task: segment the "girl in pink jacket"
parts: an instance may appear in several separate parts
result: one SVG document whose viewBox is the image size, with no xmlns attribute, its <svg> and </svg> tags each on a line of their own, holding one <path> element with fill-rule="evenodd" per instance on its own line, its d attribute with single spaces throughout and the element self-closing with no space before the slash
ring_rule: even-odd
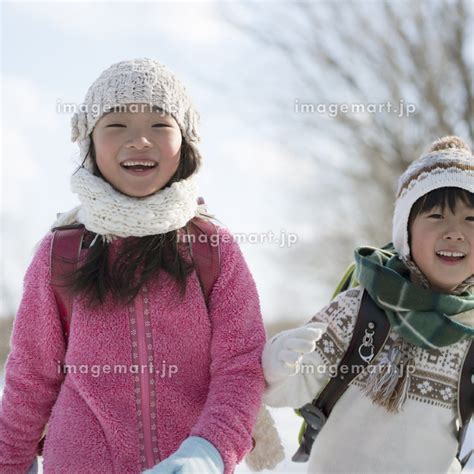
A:
<svg viewBox="0 0 474 474">
<path fill-rule="evenodd" d="M 178 239 L 184 227 L 196 216 L 205 217 L 197 201 L 195 176 L 201 161 L 197 129 L 198 116 L 183 86 L 169 70 L 155 60 L 139 59 L 113 64 L 93 83 L 72 122 L 72 140 L 79 142 L 82 164 L 71 178 L 71 190 L 78 195 L 81 205 L 60 216 L 53 227 L 75 223 L 85 224 L 87 246 L 81 251 L 78 268 L 68 281 L 73 298 L 71 323 L 67 346 L 64 338 L 58 308 L 50 282 L 52 231 L 43 238 L 25 275 L 23 296 L 15 321 L 6 368 L 6 382 L 0 410 L 0 473 L 26 473 L 36 457 L 38 443 L 48 422 L 44 453 L 44 473 L 137 473 L 151 469 L 153 473 L 211 474 L 230 473 L 252 446 L 252 429 L 260 406 L 264 383 L 260 361 L 265 339 L 256 287 L 238 246 L 226 229 L 217 226 L 214 243 L 220 251 L 220 270 L 207 302 L 188 247 Z"/>
</svg>

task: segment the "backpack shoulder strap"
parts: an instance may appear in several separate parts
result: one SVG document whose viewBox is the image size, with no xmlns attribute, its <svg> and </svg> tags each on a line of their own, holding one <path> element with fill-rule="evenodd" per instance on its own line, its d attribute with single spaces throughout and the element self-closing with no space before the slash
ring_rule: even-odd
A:
<svg viewBox="0 0 474 474">
<path fill-rule="evenodd" d="M 74 224 L 65 226 L 59 227 L 53 229 L 54 235 L 51 243 L 50 256 L 50 280 L 52 288 L 57 304 L 66 345 L 68 341 L 71 317 L 72 299 L 63 282 L 64 276 L 71 272 L 76 268 L 82 246 L 85 230 L 84 224 Z"/>
<path fill-rule="evenodd" d="M 54 233 L 51 244 L 50 257 L 50 279 L 54 295 L 57 303 L 66 344 L 68 339 L 71 317 L 71 309 L 72 301 L 63 283 L 63 277 L 76 268 L 85 233 L 85 228 L 83 224 L 72 224 L 51 229 Z M 220 267 L 220 253 L 219 240 L 216 226 L 210 221 L 196 217 L 189 222 L 187 226 L 188 234 L 194 237 L 190 240 L 190 250 L 206 303 L 208 305 L 210 293 L 219 275 Z"/>
<path fill-rule="evenodd" d="M 186 226 L 190 251 L 191 255 L 207 306 L 209 305 L 209 298 L 213 287 L 219 275 L 220 269 L 220 254 L 219 237 L 216 225 L 210 221 L 202 218 L 195 217 Z"/>
<path fill-rule="evenodd" d="M 390 324 L 384 312 L 375 304 L 366 291 L 364 291 L 352 338 L 349 344 L 348 348 L 338 366 L 336 375 L 332 377 L 318 397 L 299 410 L 305 421 L 300 446 L 292 458 L 293 462 L 306 462 L 309 458 L 310 452 L 316 436 L 321 430 L 336 403 L 346 390 L 354 378 L 367 366 L 383 347 L 388 337 Z"/>
<path fill-rule="evenodd" d="M 337 297 L 338 294 L 343 292 L 347 290 L 352 287 L 357 286 L 358 282 L 354 279 L 355 267 L 355 263 L 352 263 L 346 270 L 334 292 L 331 298 L 331 300 Z"/>
<path fill-rule="evenodd" d="M 303 427 L 299 449 L 291 459 L 295 462 L 306 462 L 309 457 L 314 440 L 321 430 L 335 405 L 352 381 L 359 374 L 358 370 L 352 370 L 357 366 L 366 366 L 382 349 L 388 337 L 390 325 L 383 311 L 377 307 L 365 290 L 350 344 L 338 367 L 336 376 L 331 379 L 317 398 L 303 407 L 299 411 L 305 421 Z M 463 363 L 459 380 L 458 399 L 458 414 L 461 425 L 458 434 L 458 451 L 457 456 L 462 467 L 466 465 L 473 452 L 472 448 L 461 460 L 460 455 L 466 436 L 470 420 L 474 412 L 474 341 L 471 341 Z M 340 369 L 345 366 L 344 373 Z"/>
<path fill-rule="evenodd" d="M 337 297 L 338 294 L 352 288 L 359 286 L 359 283 L 355 277 L 355 273 L 356 265 L 353 261 L 348 267 L 343 275 L 332 296 L 331 300 Z M 393 242 L 389 242 L 380 249 L 388 252 L 394 252 Z"/>
<path fill-rule="evenodd" d="M 364 291 L 352 338 L 350 342 L 347 350 L 340 363 L 336 374 L 331 385 L 328 384 L 316 400 L 317 405 L 328 417 L 336 403 L 352 381 L 360 372 L 356 370 L 353 371 L 349 368 L 367 367 L 370 363 L 383 347 L 387 339 L 390 329 L 390 323 L 383 310 L 378 307 L 366 291 Z"/>
<path fill-rule="evenodd" d="M 474 341 L 471 340 L 463 362 L 459 379 L 458 394 L 458 418 L 460 422 L 460 426 L 458 434 L 458 450 L 457 457 L 464 468 L 473 452 L 472 448 L 462 460 L 460 458 L 462 448 L 465 441 L 468 428 L 471 418 L 474 412 Z"/>
</svg>

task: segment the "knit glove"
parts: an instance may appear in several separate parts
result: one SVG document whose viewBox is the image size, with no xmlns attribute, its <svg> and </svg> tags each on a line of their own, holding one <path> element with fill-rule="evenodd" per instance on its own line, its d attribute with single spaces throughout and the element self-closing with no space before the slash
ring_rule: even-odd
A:
<svg viewBox="0 0 474 474">
<path fill-rule="evenodd" d="M 265 378 L 269 383 L 273 383 L 297 374 L 299 368 L 302 363 L 311 358 L 311 354 L 315 349 L 316 343 L 322 336 L 327 329 L 327 323 L 315 322 L 299 328 L 288 330 L 278 334 L 269 341 L 265 345 L 262 357 L 262 362 Z"/>
<path fill-rule="evenodd" d="M 224 462 L 218 450 L 209 442 L 201 437 L 191 436 L 185 440 L 174 454 L 158 464 L 153 468 L 145 471 L 145 474 L 199 474 L 203 473 L 210 474 L 222 474 L 224 471 Z"/>
<path fill-rule="evenodd" d="M 37 474 L 38 472 L 38 459 L 36 456 L 35 459 L 29 469 L 27 473 L 28 474 Z"/>
</svg>

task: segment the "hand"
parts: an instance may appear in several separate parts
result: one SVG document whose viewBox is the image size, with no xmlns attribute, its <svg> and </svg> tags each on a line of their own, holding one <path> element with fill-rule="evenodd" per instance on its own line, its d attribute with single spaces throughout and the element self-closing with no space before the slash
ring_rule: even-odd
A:
<svg viewBox="0 0 474 474">
<path fill-rule="evenodd" d="M 327 329 L 327 323 L 315 322 L 306 325 L 302 327 L 285 331 L 277 335 L 266 343 L 262 357 L 262 361 L 265 377 L 267 381 L 272 382 L 290 376 L 295 375 L 305 355 L 312 353 L 315 349 L 316 343 L 322 336 Z"/>
<path fill-rule="evenodd" d="M 145 471 L 145 474 L 199 474 L 203 473 L 210 474 L 222 474 L 224 471 L 224 464 L 221 456 L 217 449 L 209 442 L 202 438 L 193 436 L 186 439 L 175 453 L 151 469 Z"/>
</svg>

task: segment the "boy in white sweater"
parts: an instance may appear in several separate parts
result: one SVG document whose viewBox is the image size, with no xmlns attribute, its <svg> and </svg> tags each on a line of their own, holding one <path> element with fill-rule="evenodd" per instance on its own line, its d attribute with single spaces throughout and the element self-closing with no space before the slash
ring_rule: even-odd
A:
<svg viewBox="0 0 474 474">
<path fill-rule="evenodd" d="M 380 352 L 352 382 L 336 404 L 312 447 L 307 473 L 431 473 L 461 472 L 461 466 L 457 459 L 457 397 L 461 366 L 474 337 L 474 159 L 469 147 L 457 137 L 446 137 L 434 143 L 427 154 L 415 161 L 400 178 L 393 223 L 393 253 L 369 247 L 357 249 L 355 277 L 361 286 L 342 292 L 304 327 L 282 332 L 267 342 L 263 355 L 263 365 L 267 386 L 264 399 L 269 406 L 299 408 L 315 399 L 327 384 L 348 348 L 364 292 L 383 310 L 390 324 L 388 336 Z"/>
</svg>

